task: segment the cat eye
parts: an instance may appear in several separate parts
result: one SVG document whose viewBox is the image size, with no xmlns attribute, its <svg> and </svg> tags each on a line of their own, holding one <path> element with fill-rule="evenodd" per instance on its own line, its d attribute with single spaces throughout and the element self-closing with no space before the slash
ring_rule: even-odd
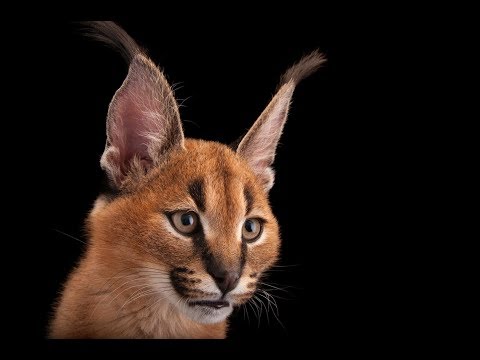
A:
<svg viewBox="0 0 480 360">
<path fill-rule="evenodd" d="M 261 220 L 256 218 L 251 218 L 246 220 L 242 228 L 242 239 L 247 242 L 253 242 L 257 240 L 260 236 L 262 232 L 263 228 L 263 224 Z"/>
<path fill-rule="evenodd" d="M 192 211 L 178 211 L 170 215 L 171 224 L 172 223 L 176 230 L 182 234 L 190 234 L 196 231 L 198 227 L 199 221 L 198 215 Z"/>
</svg>

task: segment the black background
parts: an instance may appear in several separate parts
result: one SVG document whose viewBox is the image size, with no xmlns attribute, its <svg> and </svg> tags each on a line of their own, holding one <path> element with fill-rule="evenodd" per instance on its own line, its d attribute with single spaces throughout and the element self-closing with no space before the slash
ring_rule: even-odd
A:
<svg viewBox="0 0 480 360">
<path fill-rule="evenodd" d="M 283 240 L 280 265 L 286 266 L 272 275 L 271 280 L 280 286 L 289 286 L 288 291 L 274 293 L 286 299 L 278 299 L 280 325 L 271 313 L 269 323 L 264 313 L 259 323 L 250 309 L 250 321 L 243 318 L 241 311 L 233 316 L 230 337 L 240 341 L 273 338 L 275 346 L 303 346 L 310 344 L 330 346 L 366 335 L 373 324 L 384 321 L 367 312 L 377 305 L 381 308 L 382 298 L 371 296 L 370 260 L 364 258 L 371 245 L 359 239 L 373 236 L 372 232 L 364 231 L 370 188 L 363 185 L 370 182 L 372 136 L 370 132 L 373 114 L 359 115 L 365 105 L 365 82 L 368 71 L 360 66 L 368 51 L 368 39 L 352 28 L 345 28 L 347 20 L 327 13 L 305 14 L 295 22 L 275 18 L 220 19 L 215 23 L 194 23 L 189 26 L 147 19 L 113 18 L 148 51 L 151 58 L 163 68 L 170 82 L 180 85 L 175 95 L 183 105 L 181 111 L 186 136 L 230 143 L 247 130 L 270 100 L 282 72 L 302 56 L 317 48 L 326 54 L 329 63 L 297 87 L 289 117 L 275 160 L 276 182 L 270 194 L 272 208 L 280 223 Z M 78 29 L 70 20 L 34 24 L 27 38 L 18 33 L 15 38 L 16 47 L 24 55 L 20 64 L 22 75 L 12 93 L 29 122 L 17 121 L 15 132 L 23 134 L 19 142 L 25 144 L 13 158 L 13 168 L 20 172 L 12 181 L 22 189 L 16 218 L 29 219 L 16 229 L 22 241 L 18 244 L 28 259 L 19 274 L 28 287 L 17 285 L 25 296 L 13 299 L 14 306 L 23 301 L 28 302 L 17 331 L 36 339 L 44 339 L 52 304 L 63 282 L 84 249 L 83 244 L 57 232 L 61 231 L 85 241 L 83 221 L 99 192 L 102 178 L 99 162 L 105 143 L 105 121 L 108 104 L 127 73 L 127 66 L 116 52 L 81 36 Z M 35 204 L 33 209 L 25 210 L 25 204 Z M 381 62 L 373 56 L 366 61 Z"/>
</svg>

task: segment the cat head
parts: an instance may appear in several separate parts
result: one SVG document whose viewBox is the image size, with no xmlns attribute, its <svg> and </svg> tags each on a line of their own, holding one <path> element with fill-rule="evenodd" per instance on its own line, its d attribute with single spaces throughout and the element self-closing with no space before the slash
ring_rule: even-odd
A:
<svg viewBox="0 0 480 360">
<path fill-rule="evenodd" d="M 110 103 L 107 119 L 107 142 L 100 164 L 107 174 L 115 195 L 103 195 L 98 198 L 88 220 L 92 240 L 90 246 L 102 263 L 117 269 L 140 269 L 152 290 L 178 310 L 195 321 L 209 323 L 223 321 L 231 312 L 233 307 L 246 302 L 253 296 L 261 276 L 277 259 L 280 245 L 279 227 L 268 203 L 268 193 L 274 182 L 273 164 L 276 148 L 286 120 L 291 99 L 296 84 L 318 68 L 324 60 L 321 54 L 313 52 L 286 72 L 276 94 L 248 132 L 234 148 L 219 143 L 185 138 L 177 105 L 172 90 L 163 74 L 124 31 L 112 22 L 92 22 L 90 26 L 98 38 L 116 45 L 130 62 L 128 75 Z"/>
</svg>

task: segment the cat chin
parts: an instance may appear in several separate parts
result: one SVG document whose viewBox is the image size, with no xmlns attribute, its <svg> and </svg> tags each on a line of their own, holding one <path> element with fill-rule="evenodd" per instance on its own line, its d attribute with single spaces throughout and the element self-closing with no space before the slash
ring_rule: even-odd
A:
<svg viewBox="0 0 480 360">
<path fill-rule="evenodd" d="M 199 323 L 207 324 L 211 324 L 221 322 L 225 320 L 232 313 L 233 309 L 232 305 L 219 309 L 213 309 L 206 307 L 194 306 L 196 307 L 191 307 L 187 305 L 182 307 L 181 311 L 188 317 L 193 320 Z"/>
</svg>

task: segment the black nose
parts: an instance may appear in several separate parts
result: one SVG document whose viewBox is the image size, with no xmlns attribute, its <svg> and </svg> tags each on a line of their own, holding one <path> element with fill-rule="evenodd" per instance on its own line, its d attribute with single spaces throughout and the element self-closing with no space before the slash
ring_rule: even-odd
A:
<svg viewBox="0 0 480 360">
<path fill-rule="evenodd" d="M 216 270 L 212 271 L 211 275 L 215 281 L 219 289 L 225 294 L 234 289 L 238 283 L 240 276 L 239 271 Z"/>
</svg>

